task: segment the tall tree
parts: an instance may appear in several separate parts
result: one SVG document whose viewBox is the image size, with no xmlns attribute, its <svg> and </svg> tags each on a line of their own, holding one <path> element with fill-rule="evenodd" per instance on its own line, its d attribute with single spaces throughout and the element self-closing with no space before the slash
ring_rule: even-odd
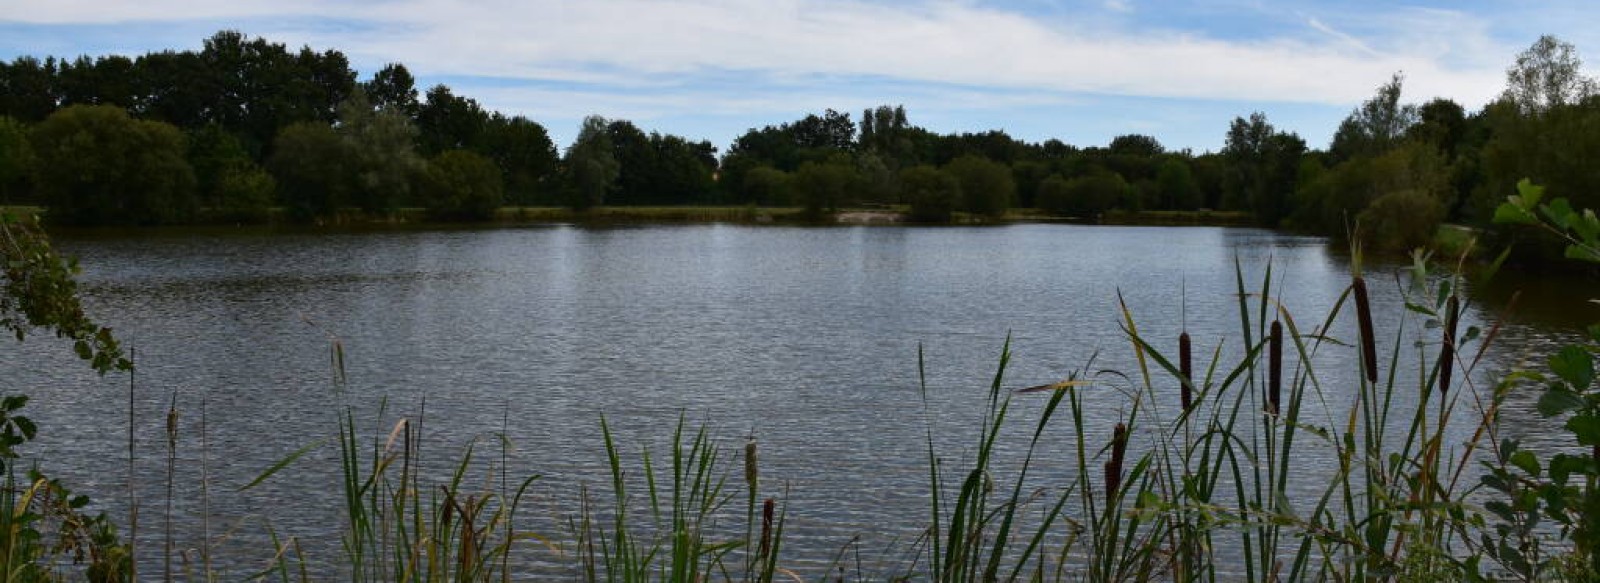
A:
<svg viewBox="0 0 1600 583">
<path fill-rule="evenodd" d="M 369 212 L 378 213 L 390 212 L 409 202 L 413 185 L 424 168 L 424 161 L 415 151 L 416 130 L 409 119 L 399 112 L 375 110 L 362 91 L 357 91 L 340 106 L 340 121 L 337 131 L 348 146 L 355 181 L 352 202 Z"/>
<path fill-rule="evenodd" d="M 1574 46 L 1551 35 L 1543 35 L 1526 50 L 1517 56 L 1515 65 L 1507 71 L 1507 88 L 1503 96 L 1525 114 L 1538 114 L 1555 107 L 1577 103 L 1596 93 L 1596 81 L 1582 74 L 1582 62 Z"/>
<path fill-rule="evenodd" d="M 1292 195 L 1296 189 L 1299 160 L 1306 150 L 1304 141 L 1295 134 L 1278 132 L 1268 123 L 1264 114 L 1256 111 L 1249 119 L 1237 118 L 1231 123 L 1222 153 L 1227 169 L 1224 178 L 1224 207 L 1250 210 L 1261 225 L 1274 226 L 1292 213 Z"/>
<path fill-rule="evenodd" d="M 305 221 L 332 215 L 338 210 L 353 203 L 353 174 L 356 166 L 348 144 L 329 125 L 313 122 L 303 122 L 286 127 L 276 138 L 268 167 L 278 185 L 278 199 L 287 209 L 293 219 Z"/>
<path fill-rule="evenodd" d="M 554 198 L 559 155 L 544 126 L 521 116 L 507 117 L 497 113 L 491 117 L 483 135 L 483 149 L 478 152 L 487 156 L 501 169 L 505 199 L 510 203 L 519 205 L 550 204 L 557 202 Z"/>
<path fill-rule="evenodd" d="M 33 150 L 28 139 L 27 129 L 19 122 L 7 116 L 0 116 L 0 204 L 9 204 L 20 202 L 21 197 L 31 192 L 31 186 L 28 182 L 35 165 Z"/>
<path fill-rule="evenodd" d="M 419 113 L 420 105 L 414 78 L 405 66 L 399 63 L 388 63 L 374 74 L 371 80 L 361 86 L 376 108 L 386 111 L 392 111 L 408 117 L 414 117 Z"/>
<path fill-rule="evenodd" d="M 426 102 L 421 106 L 416 119 L 416 126 L 420 133 L 419 143 L 423 153 L 430 156 L 453 149 L 479 149 L 484 132 L 488 124 L 489 116 L 474 100 L 454 95 L 450 88 L 442 84 L 435 86 L 426 92 Z"/>
<path fill-rule="evenodd" d="M 1334 137 L 1330 152 L 1337 162 L 1364 155 L 1369 156 L 1380 154 L 1396 146 L 1406 133 L 1418 120 L 1417 108 L 1413 105 L 1402 105 L 1400 101 L 1404 77 L 1396 72 L 1389 82 L 1379 87 L 1375 96 L 1367 100 L 1342 121 Z"/>
<path fill-rule="evenodd" d="M 568 199 L 569 206 L 580 211 L 604 204 L 606 195 L 616 182 L 621 170 L 607 131 L 608 124 L 606 119 L 597 115 L 592 115 L 584 118 L 577 137 L 567 151 L 563 161 L 570 192 Z"/>
<path fill-rule="evenodd" d="M 976 155 L 966 155 L 952 161 L 943 168 L 960 182 L 964 210 L 977 215 L 993 218 L 1003 216 L 1015 198 L 1016 185 L 1010 171 L 1004 164 Z"/>
</svg>

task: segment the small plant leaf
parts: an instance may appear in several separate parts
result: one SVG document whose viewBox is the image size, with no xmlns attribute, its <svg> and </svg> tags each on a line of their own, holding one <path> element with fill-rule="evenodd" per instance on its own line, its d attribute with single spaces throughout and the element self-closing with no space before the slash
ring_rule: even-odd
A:
<svg viewBox="0 0 1600 583">
<path fill-rule="evenodd" d="M 1538 478 L 1541 472 L 1540 464 L 1537 458 L 1531 451 L 1524 450 L 1517 452 L 1511 456 L 1510 463 L 1520 469 L 1532 476 Z"/>
<path fill-rule="evenodd" d="M 1566 424 L 1566 428 L 1574 434 L 1581 445 L 1587 445 L 1591 446 L 1600 445 L 1600 417 L 1593 414 L 1586 413 L 1573 416 Z"/>
<path fill-rule="evenodd" d="M 1549 366 L 1559 377 L 1571 385 L 1573 389 L 1581 391 L 1587 388 L 1594 379 L 1594 365 L 1592 356 L 1581 347 L 1568 345 L 1549 359 Z"/>
<path fill-rule="evenodd" d="M 1546 417 L 1551 417 L 1574 411 L 1584 406 L 1585 402 L 1580 395 L 1564 387 L 1558 385 L 1552 387 L 1544 393 L 1538 401 L 1537 408 L 1540 414 Z"/>
</svg>

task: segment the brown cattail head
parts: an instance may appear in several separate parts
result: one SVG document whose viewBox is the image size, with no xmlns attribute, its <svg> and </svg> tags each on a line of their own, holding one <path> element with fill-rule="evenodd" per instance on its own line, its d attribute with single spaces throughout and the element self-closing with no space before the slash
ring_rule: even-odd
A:
<svg viewBox="0 0 1600 583">
<path fill-rule="evenodd" d="M 768 555 L 770 548 L 775 509 L 775 500 L 769 497 L 764 501 L 762 513 L 762 527 L 759 550 L 758 556 L 764 558 Z"/>
<path fill-rule="evenodd" d="M 1275 319 L 1270 326 L 1269 341 L 1269 383 L 1267 411 L 1272 414 L 1278 414 L 1281 409 L 1282 355 L 1283 334 L 1281 322 Z"/>
<path fill-rule="evenodd" d="M 1448 298 L 1445 328 L 1443 334 L 1443 345 L 1440 352 L 1439 389 L 1440 397 L 1442 403 L 1451 384 L 1455 355 L 1456 333 L 1459 317 L 1459 297 L 1453 294 Z"/>
<path fill-rule="evenodd" d="M 1191 355 L 1191 340 L 1187 332 L 1182 332 L 1179 337 L 1179 349 L 1180 371 L 1182 376 L 1181 399 L 1183 409 L 1186 413 L 1192 406 L 1192 392 L 1193 375 Z"/>
<path fill-rule="evenodd" d="M 1362 354 L 1362 360 L 1367 379 L 1371 383 L 1376 383 L 1378 376 L 1376 350 L 1370 303 L 1364 278 L 1355 275 L 1352 285 L 1357 312 Z"/>
<path fill-rule="evenodd" d="M 1127 429 L 1124 423 L 1118 423 L 1114 429 L 1111 451 L 1111 458 L 1105 466 L 1105 478 L 1108 498 L 1114 495 L 1120 488 L 1127 441 Z"/>
<path fill-rule="evenodd" d="M 745 449 L 744 470 L 746 483 L 752 493 L 756 491 L 758 482 L 757 443 L 753 438 L 746 442 Z"/>
</svg>

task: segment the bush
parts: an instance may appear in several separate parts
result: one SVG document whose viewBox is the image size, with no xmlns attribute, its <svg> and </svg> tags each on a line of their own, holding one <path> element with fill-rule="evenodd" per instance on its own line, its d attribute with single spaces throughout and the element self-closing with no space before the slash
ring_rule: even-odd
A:
<svg viewBox="0 0 1600 583">
<path fill-rule="evenodd" d="M 910 205 L 910 220 L 918 222 L 948 222 L 961 197 L 961 186 L 954 176 L 933 167 L 924 165 L 905 169 L 900 174 L 902 199 Z"/>
</svg>

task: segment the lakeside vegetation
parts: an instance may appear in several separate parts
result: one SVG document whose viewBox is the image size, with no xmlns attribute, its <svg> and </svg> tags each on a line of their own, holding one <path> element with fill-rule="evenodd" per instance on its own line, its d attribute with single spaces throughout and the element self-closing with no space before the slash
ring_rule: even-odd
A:
<svg viewBox="0 0 1600 583">
<path fill-rule="evenodd" d="M 1600 206 L 1600 181 L 1589 167 L 1600 150 L 1600 102 L 1594 81 L 1583 76 L 1575 47 L 1547 35 L 1514 58 L 1502 96 L 1474 113 L 1445 98 L 1407 102 L 1399 73 L 1349 114 L 1325 148 L 1310 144 L 1256 112 L 1233 119 L 1220 152 L 1171 151 L 1149 135 L 1123 134 L 1104 146 L 1016 140 L 1002 131 L 942 134 L 917 126 L 903 107 L 870 107 L 857 116 L 832 110 L 737 135 L 721 155 L 711 143 L 643 130 L 628 120 L 585 119 L 574 142 L 560 152 L 537 121 L 490 111 L 441 84 L 421 92 L 404 64 L 391 63 L 362 81 L 339 50 L 289 49 L 283 45 L 225 30 L 205 40 L 202 49 L 67 59 L 25 56 L 0 65 L 0 205 L 39 205 L 59 224 L 106 225 L 366 220 L 392 221 L 396 215 L 446 221 L 490 220 L 515 207 L 797 207 L 812 221 L 853 206 L 902 205 L 911 221 L 946 222 L 956 213 L 1002 220 L 1010 210 L 1090 220 L 1162 217 L 1150 211 L 1246 213 L 1254 224 L 1345 238 L 1357 220 L 1368 252 L 1400 252 L 1428 243 L 1440 223 L 1465 224 L 1501 238 L 1532 236 L 1495 228 L 1490 221 L 1498 196 L 1526 176 L 1582 207 Z M 1541 236 L 1516 248 L 1514 262 L 1549 264 L 1561 246 Z"/>
</svg>

